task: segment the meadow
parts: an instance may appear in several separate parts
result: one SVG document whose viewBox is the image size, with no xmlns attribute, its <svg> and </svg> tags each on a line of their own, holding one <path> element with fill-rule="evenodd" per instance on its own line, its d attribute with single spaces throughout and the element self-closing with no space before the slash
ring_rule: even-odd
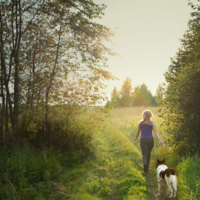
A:
<svg viewBox="0 0 200 200">
<path fill-rule="evenodd" d="M 183 158 L 176 154 L 176 147 L 169 147 L 167 143 L 168 136 L 165 133 L 165 128 L 162 124 L 162 119 L 158 117 L 158 108 L 154 107 L 149 108 L 141 107 L 135 107 L 133 108 L 117 108 L 107 112 L 103 109 L 95 110 L 89 110 L 88 114 L 82 114 L 83 122 L 82 127 L 92 125 L 87 121 L 93 121 L 93 125 L 96 124 L 92 134 L 91 147 L 90 152 L 86 155 L 78 153 L 77 155 L 65 153 L 54 148 L 40 150 L 29 146 L 9 148 L 4 147 L 0 149 L 0 155 L 1 159 L 0 166 L 1 170 L 0 179 L 0 199 L 45 200 L 59 200 L 63 199 L 80 200 L 144 200 L 152 199 L 152 192 L 148 188 L 148 183 L 143 173 L 141 154 L 139 140 L 132 141 L 136 134 L 138 122 L 142 119 L 142 110 L 149 109 L 154 113 L 153 120 L 157 126 L 157 130 L 166 146 L 160 147 L 158 140 L 155 137 L 155 145 L 152 153 L 151 164 L 149 172 L 150 180 L 153 186 L 153 191 L 157 189 L 155 165 L 157 158 L 161 159 L 165 158 L 167 165 L 175 168 L 178 174 L 178 199 L 195 200 L 200 199 L 200 160 L 198 156 L 185 155 Z M 88 115 L 93 117 L 88 119 Z M 99 119 L 94 122 L 94 118 Z"/>
</svg>

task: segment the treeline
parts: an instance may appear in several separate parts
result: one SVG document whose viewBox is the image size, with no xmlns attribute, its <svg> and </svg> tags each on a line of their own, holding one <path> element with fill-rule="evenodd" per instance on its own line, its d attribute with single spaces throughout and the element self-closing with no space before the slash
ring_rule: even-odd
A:
<svg viewBox="0 0 200 200">
<path fill-rule="evenodd" d="M 159 106 L 163 98 L 163 90 L 161 84 L 159 84 L 157 90 L 156 89 L 156 94 L 154 97 L 151 92 L 148 88 L 145 83 L 134 88 L 132 86 L 131 80 L 130 78 L 126 78 L 123 82 L 123 84 L 119 92 L 115 86 L 111 94 L 111 100 L 107 102 L 106 107 L 115 107 L 113 108 L 120 107 L 124 107 L 143 106 Z"/>
<path fill-rule="evenodd" d="M 169 144 L 174 145 L 178 148 L 180 154 L 183 155 L 190 153 L 194 154 L 200 152 L 200 136 L 199 132 L 200 128 L 200 47 L 200 4 L 196 5 L 189 3 L 189 4 L 193 10 L 191 14 L 191 19 L 189 19 L 188 24 L 189 29 L 186 31 L 181 40 L 181 46 L 173 59 L 171 59 L 171 63 L 168 70 L 165 74 L 166 83 L 166 88 L 164 93 L 165 97 L 163 101 L 163 108 L 160 115 L 164 118 L 164 124 L 166 124 L 166 132 L 170 135 Z"/>
</svg>

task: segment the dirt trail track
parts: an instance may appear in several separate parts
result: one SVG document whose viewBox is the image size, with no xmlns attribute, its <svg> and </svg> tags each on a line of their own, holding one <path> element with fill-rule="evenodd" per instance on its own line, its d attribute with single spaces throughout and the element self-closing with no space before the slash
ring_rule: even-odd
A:
<svg viewBox="0 0 200 200">
<path fill-rule="evenodd" d="M 146 176 L 145 175 L 148 184 L 148 188 L 150 191 L 152 195 L 150 200 L 178 200 L 178 198 L 170 198 L 166 195 L 167 191 L 167 187 L 165 183 L 161 183 L 161 195 L 159 196 L 157 196 L 157 191 L 158 187 L 156 182 L 156 185 L 153 180 L 152 179 L 152 178 L 148 172 Z"/>
</svg>

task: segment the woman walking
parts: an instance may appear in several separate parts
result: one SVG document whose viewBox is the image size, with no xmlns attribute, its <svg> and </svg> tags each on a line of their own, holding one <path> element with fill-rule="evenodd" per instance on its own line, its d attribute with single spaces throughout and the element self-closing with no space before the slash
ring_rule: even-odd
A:
<svg viewBox="0 0 200 200">
<path fill-rule="evenodd" d="M 160 138 L 159 134 L 157 132 L 155 123 L 151 121 L 152 115 L 152 113 L 148 110 L 144 110 L 142 114 L 143 116 L 143 120 L 139 122 L 137 134 L 135 138 L 133 139 L 136 141 L 141 131 L 141 134 L 140 145 L 142 152 L 142 156 L 144 168 L 144 170 L 145 174 L 148 170 L 150 161 L 150 157 L 151 151 L 154 145 L 154 139 L 152 133 L 152 129 L 159 140 L 161 145 L 163 145 L 163 143 L 161 139 Z"/>
</svg>

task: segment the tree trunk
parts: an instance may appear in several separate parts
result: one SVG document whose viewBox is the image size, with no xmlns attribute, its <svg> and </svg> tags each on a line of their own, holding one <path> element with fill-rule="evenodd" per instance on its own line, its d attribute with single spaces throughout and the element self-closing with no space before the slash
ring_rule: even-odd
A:
<svg viewBox="0 0 200 200">
<path fill-rule="evenodd" d="M 18 64 L 18 60 L 16 57 L 15 64 L 15 75 L 14 90 L 14 117 L 13 115 L 14 121 L 14 128 L 15 130 L 18 126 L 19 112 L 19 77 Z"/>
<path fill-rule="evenodd" d="M 4 87 L 3 82 L 3 76 L 2 67 L 1 70 L 1 95 L 0 93 L 1 101 L 1 117 L 0 121 L 1 119 L 0 126 L 0 133 L 1 131 L 0 135 L 1 133 L 0 137 L 1 137 L 0 139 L 4 139 L 4 126 L 3 128 L 4 124 L 4 118 L 5 104 L 5 98 L 3 88 Z"/>
</svg>

